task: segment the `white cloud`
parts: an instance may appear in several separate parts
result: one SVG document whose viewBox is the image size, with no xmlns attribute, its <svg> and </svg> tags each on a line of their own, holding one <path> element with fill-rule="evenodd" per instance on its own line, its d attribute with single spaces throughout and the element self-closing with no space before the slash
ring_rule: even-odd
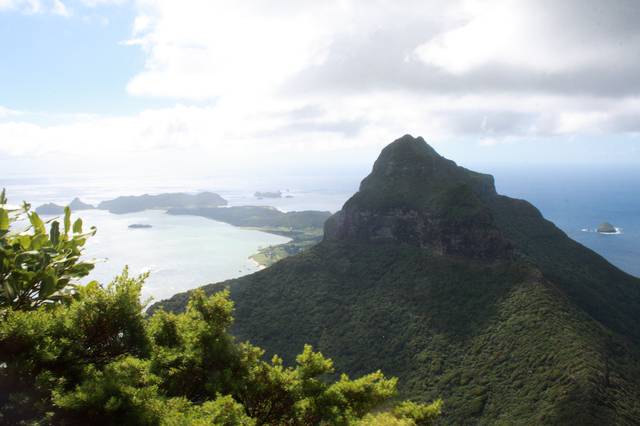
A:
<svg viewBox="0 0 640 426">
<path fill-rule="evenodd" d="M 20 111 L 14 110 L 4 107 L 0 105 L 0 119 L 12 117 L 22 114 L 21 113 Z"/>
<path fill-rule="evenodd" d="M 253 2 L 213 0 L 137 0 L 128 44 L 142 50 L 146 59 L 144 68 L 130 78 L 126 90 L 132 97 L 173 99 L 180 104 L 172 108 L 152 109 L 125 117 L 79 117 L 56 126 L 41 126 L 6 115 L 0 126 L 0 151 L 14 155 L 46 155 L 53 152 L 73 153 L 88 150 L 107 158 L 153 152 L 170 152 L 177 156 L 199 153 L 224 168 L 248 157 L 259 163 L 268 155 L 290 156 L 294 162 L 312 153 L 355 149 L 375 150 L 404 133 L 422 134 L 431 142 L 471 139 L 474 145 L 499 147 L 502 143 L 561 136 L 640 133 L 640 74 L 639 35 L 634 14 L 613 7 L 593 16 L 592 8 L 572 0 L 566 2 L 493 0 L 489 1 L 356 0 Z M 85 0 L 91 7 L 118 1 Z"/>
<path fill-rule="evenodd" d="M 52 13 L 58 15 L 65 17 L 69 17 L 70 13 L 66 6 L 59 0 L 53 0 Z"/>
<path fill-rule="evenodd" d="M 145 15 L 140 15 L 135 18 L 132 31 L 134 35 L 138 35 L 145 32 L 147 30 L 148 30 L 151 24 L 151 20 L 149 16 Z"/>
<path fill-rule="evenodd" d="M 15 11 L 26 14 L 33 14 L 48 13 L 64 17 L 69 17 L 71 14 L 69 10 L 61 0 L 0 0 L 0 11 L 4 10 Z"/>
<path fill-rule="evenodd" d="M 44 7 L 40 0 L 0 0 L 0 10 L 15 10 L 19 11 L 23 13 L 38 13 L 43 11 Z"/>
<path fill-rule="evenodd" d="M 467 17 L 464 23 L 440 34 L 417 47 L 414 53 L 425 63 L 439 67 L 454 74 L 461 74 L 489 64 L 496 63 L 533 70 L 547 72 L 559 72 L 580 67 L 602 57 L 603 52 L 588 44 L 573 43 L 557 31 L 557 24 L 552 21 L 554 17 L 541 3 L 507 0 L 482 1 L 465 1 L 462 15 Z"/>
<path fill-rule="evenodd" d="M 273 11 L 270 3 L 254 3 L 205 0 L 143 2 L 143 13 L 134 23 L 134 43 L 141 45 L 148 55 L 145 69 L 130 81 L 127 90 L 134 95 L 170 97 L 199 100 L 221 96 L 254 95 L 271 91 L 297 72 L 322 60 L 331 41 L 332 31 L 343 21 L 339 11 L 322 2 L 291 2 L 288 9 Z"/>
<path fill-rule="evenodd" d="M 128 2 L 128 0 L 80 0 L 80 2 L 87 6 L 92 7 L 102 6 L 107 5 L 121 5 Z"/>
</svg>

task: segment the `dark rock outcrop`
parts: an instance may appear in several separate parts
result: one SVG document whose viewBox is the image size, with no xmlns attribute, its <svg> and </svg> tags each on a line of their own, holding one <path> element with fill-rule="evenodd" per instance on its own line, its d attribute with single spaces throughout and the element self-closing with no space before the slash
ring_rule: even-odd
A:
<svg viewBox="0 0 640 426">
<path fill-rule="evenodd" d="M 347 240 L 365 242 L 399 242 L 421 247 L 443 255 L 456 255 L 477 258 L 504 258 L 510 256 L 511 246 L 496 227 L 486 201 L 497 196 L 493 176 L 472 172 L 441 156 L 420 137 L 416 138 L 406 135 L 385 148 L 374 165 L 371 174 L 362 181 L 359 192 L 346 202 L 343 208 L 328 220 L 325 226 L 325 240 Z"/>
<path fill-rule="evenodd" d="M 601 224 L 600 224 L 597 229 L 598 234 L 599 233 L 617 233 L 617 229 L 610 223 L 606 222 Z"/>
</svg>

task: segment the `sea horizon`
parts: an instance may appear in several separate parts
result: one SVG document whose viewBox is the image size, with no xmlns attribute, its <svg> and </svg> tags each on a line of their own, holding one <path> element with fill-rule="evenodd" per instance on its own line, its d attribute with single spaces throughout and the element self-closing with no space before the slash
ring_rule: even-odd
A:
<svg viewBox="0 0 640 426">
<path fill-rule="evenodd" d="M 127 215 L 116 215 L 103 211 L 80 211 L 73 214 L 83 218 L 87 226 L 97 226 L 99 232 L 88 245 L 85 257 L 101 259 L 90 277 L 106 284 L 128 263 L 132 273 L 151 272 L 144 294 L 157 300 L 203 285 L 237 277 L 256 272 L 259 268 L 249 257 L 262 247 L 287 242 L 286 238 L 258 231 L 250 231 L 199 217 L 173 217 L 153 210 Z M 626 169 L 607 168 L 605 173 L 595 174 L 582 167 L 542 169 L 531 166 L 527 168 L 495 168 L 490 171 L 494 175 L 498 192 L 504 195 L 529 201 L 570 237 L 601 255 L 617 267 L 632 275 L 640 276 L 640 200 L 634 196 L 635 188 L 640 187 L 640 174 Z M 80 180 L 75 177 L 20 176 L 0 179 L 0 186 L 5 187 L 11 204 L 23 200 L 32 204 L 33 208 L 48 202 L 65 204 L 77 196 L 84 202 L 94 204 L 120 196 L 177 192 L 216 192 L 229 201 L 229 206 L 252 205 L 271 206 L 283 211 L 326 210 L 335 213 L 357 189 L 360 180 L 353 177 L 331 180 L 310 178 L 306 180 L 263 182 L 254 184 L 204 177 L 168 181 L 158 177 L 135 180 L 125 177 L 95 177 L 89 180 Z M 602 222 L 609 222 L 622 229 L 620 235 L 604 235 L 582 229 L 594 229 Z M 255 191 L 284 190 L 289 197 L 257 199 L 254 195 Z M 126 225 L 142 221 L 158 227 L 151 230 L 130 230 Z M 161 241 L 172 249 L 163 251 Z"/>
</svg>

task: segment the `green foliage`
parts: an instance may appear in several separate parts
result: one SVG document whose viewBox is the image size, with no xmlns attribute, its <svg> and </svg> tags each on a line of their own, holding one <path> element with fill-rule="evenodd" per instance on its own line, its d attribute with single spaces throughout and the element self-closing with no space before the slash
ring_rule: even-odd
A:
<svg viewBox="0 0 640 426">
<path fill-rule="evenodd" d="M 408 419 L 414 422 L 418 425 L 428 425 L 433 423 L 441 414 L 443 404 L 441 400 L 437 400 L 431 404 L 426 405 L 424 404 L 419 404 L 412 401 L 406 401 L 399 404 L 393 409 L 393 414 L 400 419 Z"/>
<path fill-rule="evenodd" d="M 7 205 L 4 189 L 0 198 L 0 287 L 0 310 L 10 307 L 17 309 L 34 309 L 44 304 L 68 301 L 79 279 L 86 276 L 93 268 L 93 263 L 79 260 L 87 238 L 95 234 L 95 227 L 84 234 L 82 227 L 82 221 L 78 218 L 71 227 L 71 213 L 68 207 L 65 211 L 62 231 L 58 220 L 52 220 L 47 233 L 47 224 L 36 213 L 31 211 L 30 205 L 25 202 L 21 208 L 13 208 Z"/>
<path fill-rule="evenodd" d="M 399 404 L 390 412 L 385 412 L 373 414 L 367 414 L 358 424 L 364 426 L 426 426 L 433 425 L 440 416 L 442 411 L 443 402 L 440 399 L 430 404 L 419 404 L 410 401 L 406 401 Z"/>
<path fill-rule="evenodd" d="M 158 397 L 158 386 L 160 382 L 160 378 L 150 373 L 148 362 L 129 356 L 114 360 L 99 370 L 95 365 L 89 364 L 83 373 L 83 381 L 74 388 L 68 391 L 57 389 L 53 390 L 52 400 L 54 405 L 64 411 L 69 413 L 70 417 L 85 418 L 101 418 L 109 423 L 115 423 L 118 419 L 125 424 L 150 425 L 157 424 L 163 409 L 162 402 Z"/>
<path fill-rule="evenodd" d="M 142 315 L 143 305 L 138 301 L 143 278 L 129 278 L 126 272 L 104 289 L 95 283 L 79 288 L 78 297 L 66 305 L 42 306 L 33 310 L 7 310 L 0 326 L 0 361 L 4 366 L 0 371 L 0 403 L 1 421 L 33 421 L 73 424 L 90 418 L 101 424 L 190 424 L 301 425 L 320 424 L 343 425 L 355 424 L 372 410 L 395 396 L 397 379 L 387 378 L 379 371 L 353 380 L 343 374 L 337 382 L 332 382 L 333 362 L 307 345 L 297 357 L 295 366 L 285 367 L 277 356 L 269 362 L 263 360 L 264 351 L 248 343 L 237 344 L 227 331 L 232 322 L 233 305 L 226 291 L 208 297 L 201 291 L 195 291 L 185 312 L 178 315 L 159 311 L 147 320 Z M 412 419 L 405 405 L 399 405 L 390 415 L 402 419 Z M 413 404 L 416 419 L 430 407 Z"/>
<path fill-rule="evenodd" d="M 7 303 L 0 312 L 0 424 L 84 424 L 89 420 L 94 424 L 171 425 L 358 425 L 372 411 L 386 404 L 390 410 L 385 416 L 401 421 L 425 418 L 430 406 L 417 404 L 409 409 L 400 404 L 395 412 L 389 403 L 396 394 L 397 379 L 386 377 L 379 371 L 352 380 L 345 374 L 333 382 L 333 363 L 307 344 L 292 366 L 285 366 L 281 358 L 275 356 L 269 361 L 264 361 L 264 351 L 247 342 L 239 343 L 228 333 L 233 321 L 234 306 L 227 290 L 208 296 L 201 289 L 193 292 L 183 313 L 177 314 L 158 310 L 150 317 L 144 315 L 145 304 L 139 300 L 146 275 L 131 278 L 126 270 L 105 287 L 96 282 L 74 286 L 75 294 L 63 303 L 45 303 L 61 300 L 50 297 L 25 303 Z M 14 238 L 29 236 L 29 256 L 42 256 L 55 250 L 71 250 L 76 259 L 65 268 L 52 269 L 52 273 L 71 274 L 70 269 L 79 264 L 80 244 L 63 244 L 84 237 L 79 219 L 72 225 L 68 208 L 62 223 L 52 222 L 46 235 L 46 224 L 26 206 L 21 211 L 29 217 L 32 234 L 4 235 L 10 249 L 16 250 Z M 16 221 L 14 212 L 7 209 L 2 224 L 6 231 Z M 8 277 L 18 274 L 24 265 L 8 263 L 4 267 Z M 32 247 L 32 239 L 39 239 L 43 245 Z M 24 278 L 25 285 L 35 285 Z M 63 278 L 54 276 L 59 283 Z"/>
<path fill-rule="evenodd" d="M 640 354 L 623 339 L 615 338 L 598 323 L 576 307 L 558 287 L 546 280 L 536 268 L 526 262 L 479 262 L 434 255 L 425 250 L 392 244 L 360 245 L 323 242 L 300 255 L 288 258 L 256 274 L 204 288 L 209 293 L 228 286 L 236 307 L 236 320 L 231 330 L 238 338 L 249 339 L 269 353 L 277 353 L 287 362 L 294 362 L 299 348 L 307 342 L 334 360 L 335 368 L 357 377 L 375 369 L 397 376 L 400 396 L 422 402 L 444 398 L 443 415 L 438 421 L 448 424 L 495 423 L 513 424 L 552 423 L 561 418 L 572 417 L 583 424 L 640 417 L 640 408 L 634 395 L 640 395 L 640 368 L 632 366 Z M 186 293 L 157 305 L 178 311 L 185 306 Z M 608 405 L 591 410 L 594 399 Z M 375 420 L 383 423 L 386 414 Z"/>
</svg>

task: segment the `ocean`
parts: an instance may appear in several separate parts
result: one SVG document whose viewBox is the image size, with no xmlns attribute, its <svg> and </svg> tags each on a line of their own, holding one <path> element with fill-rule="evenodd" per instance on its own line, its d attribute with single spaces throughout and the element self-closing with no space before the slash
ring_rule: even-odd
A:
<svg viewBox="0 0 640 426">
<path fill-rule="evenodd" d="M 618 168 L 573 166 L 530 170 L 500 169 L 494 170 L 498 192 L 514 197 L 524 199 L 535 205 L 547 219 L 552 221 L 570 237 L 601 255 L 617 267 L 630 274 L 640 277 L 640 172 L 637 168 L 625 167 Z M 609 222 L 621 230 L 620 234 L 610 235 L 593 232 L 602 222 Z"/>
<path fill-rule="evenodd" d="M 286 238 L 257 231 L 242 229 L 199 217 L 171 216 L 157 210 L 121 215 L 116 215 L 103 211 L 78 211 L 87 226 L 96 226 L 99 232 L 87 243 L 85 257 L 99 261 L 89 278 L 106 284 L 128 264 L 132 274 L 151 272 L 142 294 L 159 301 L 176 293 L 209 283 L 221 281 L 255 272 L 260 267 L 248 258 L 261 247 L 287 242 Z M 527 170 L 497 166 L 473 168 L 494 174 L 499 193 L 530 201 L 570 237 L 597 252 L 619 268 L 640 277 L 640 172 L 633 169 L 563 167 Z M 6 187 L 10 203 L 15 204 L 22 200 L 29 201 L 34 207 L 46 202 L 67 203 L 76 196 L 91 204 L 122 195 L 139 195 L 145 193 L 215 191 L 235 205 L 271 205 L 284 211 L 305 210 L 325 210 L 336 212 L 357 189 L 360 180 L 354 178 L 334 179 L 330 182 L 310 179 L 292 181 L 289 187 L 281 182 L 257 188 L 235 182 L 220 182 L 213 178 L 175 179 L 169 184 L 162 178 L 83 177 L 77 176 L 58 178 L 35 176 L 0 177 L 0 187 Z M 253 195 L 255 190 L 282 190 L 293 197 L 257 200 Z M 592 230 L 606 220 L 622 230 L 619 235 L 604 235 L 583 230 Z M 151 224 L 151 229 L 129 229 L 129 225 L 134 223 Z"/>
</svg>

